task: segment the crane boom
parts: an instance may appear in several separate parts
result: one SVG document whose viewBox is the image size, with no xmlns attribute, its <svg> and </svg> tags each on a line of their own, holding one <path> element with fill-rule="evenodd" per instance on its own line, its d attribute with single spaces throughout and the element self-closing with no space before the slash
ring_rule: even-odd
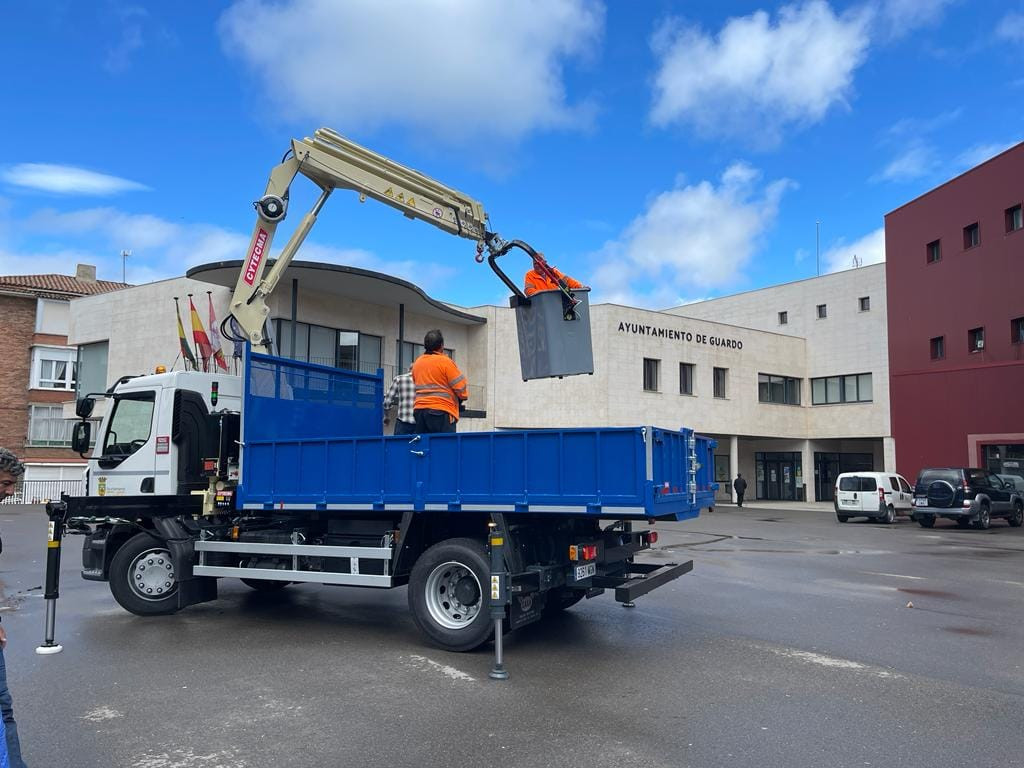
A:
<svg viewBox="0 0 1024 768">
<path fill-rule="evenodd" d="M 328 128 L 320 128 L 312 138 L 294 139 L 287 157 L 273 168 L 263 197 L 254 203 L 258 217 L 230 304 L 229 310 L 256 351 L 267 351 L 268 342 L 263 333 L 268 310 L 266 302 L 312 227 L 333 189 L 350 189 L 360 194 L 360 200 L 370 197 L 399 210 L 405 217 L 426 221 L 452 234 L 476 241 L 479 254 L 486 247 L 505 243 L 486 229 L 487 216 L 480 202 L 417 171 L 402 165 L 349 140 Z M 321 195 L 298 225 L 271 268 L 266 270 L 267 258 L 278 224 L 286 217 L 291 183 L 299 173 L 305 176 L 321 188 Z"/>
</svg>

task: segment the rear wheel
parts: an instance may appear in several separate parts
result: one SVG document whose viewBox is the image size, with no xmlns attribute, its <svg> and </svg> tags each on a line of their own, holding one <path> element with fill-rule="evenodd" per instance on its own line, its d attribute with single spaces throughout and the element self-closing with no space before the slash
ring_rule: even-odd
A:
<svg viewBox="0 0 1024 768">
<path fill-rule="evenodd" d="M 1009 525 L 1013 527 L 1021 527 L 1024 522 L 1024 503 L 1017 501 L 1014 506 L 1013 511 L 1008 519 Z"/>
<path fill-rule="evenodd" d="M 933 528 L 935 524 L 935 517 L 932 515 L 919 516 L 918 521 L 921 526 L 925 528 Z"/>
<path fill-rule="evenodd" d="M 849 520 L 849 516 L 840 514 L 837 513 L 837 519 L 839 523 L 845 523 Z"/>
<path fill-rule="evenodd" d="M 177 596 L 178 586 L 175 576 L 175 565 L 165 543 L 150 534 L 140 533 L 128 540 L 115 554 L 111 562 L 109 577 L 110 590 L 119 604 L 129 612 L 144 616 L 172 614 L 178 610 Z"/>
<path fill-rule="evenodd" d="M 489 563 L 483 544 L 477 540 L 466 538 L 454 538 L 435 544 L 420 556 L 412 569 L 408 589 L 408 601 L 414 620 L 418 627 L 431 641 L 442 649 L 459 652 L 471 650 L 483 644 L 490 637 L 492 625 L 487 608 L 487 601 L 482 586 L 489 581 Z"/>
<path fill-rule="evenodd" d="M 958 527 L 964 529 L 969 528 L 971 524 L 971 520 L 965 517 L 961 517 L 956 520 Z"/>
<path fill-rule="evenodd" d="M 991 520 L 989 507 L 983 504 L 979 511 L 977 519 L 974 524 L 977 529 L 982 530 L 989 529 Z"/>
</svg>

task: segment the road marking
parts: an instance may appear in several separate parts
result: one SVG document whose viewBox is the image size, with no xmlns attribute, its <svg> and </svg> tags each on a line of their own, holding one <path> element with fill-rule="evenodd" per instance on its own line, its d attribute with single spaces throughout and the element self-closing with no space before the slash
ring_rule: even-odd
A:
<svg viewBox="0 0 1024 768">
<path fill-rule="evenodd" d="M 101 706 L 87 713 L 79 718 L 94 722 L 98 722 L 124 717 L 123 713 L 106 706 Z"/>
<path fill-rule="evenodd" d="M 1024 587 L 1024 582 L 1010 581 L 1003 581 L 1002 583 L 1020 587 Z"/>
<path fill-rule="evenodd" d="M 788 648 L 764 648 L 777 655 L 826 667 L 837 669 L 864 671 L 877 677 L 884 678 L 900 678 L 901 675 L 854 661 L 812 652 Z"/>
<path fill-rule="evenodd" d="M 475 678 L 462 671 L 450 666 L 441 664 L 426 657 L 419 655 L 410 655 L 410 658 L 419 665 L 438 671 L 454 680 L 469 682 L 475 682 Z"/>
<path fill-rule="evenodd" d="M 185 750 L 175 749 L 169 752 L 151 753 L 138 758 L 132 764 L 132 768 L 244 768 L 248 765 L 245 761 L 238 759 L 236 754 L 226 751 L 207 754 L 197 754 L 190 748 Z"/>
<path fill-rule="evenodd" d="M 881 572 L 861 572 L 866 574 L 884 576 L 888 577 L 908 579 L 915 580 L 927 580 L 923 577 L 914 576 L 897 574 Z"/>
</svg>

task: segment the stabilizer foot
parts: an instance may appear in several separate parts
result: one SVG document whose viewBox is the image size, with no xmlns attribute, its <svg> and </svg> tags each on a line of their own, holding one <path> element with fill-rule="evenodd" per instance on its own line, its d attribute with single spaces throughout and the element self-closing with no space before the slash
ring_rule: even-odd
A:
<svg viewBox="0 0 1024 768">
<path fill-rule="evenodd" d="M 59 644 L 54 644 L 50 645 L 40 645 L 35 649 L 35 653 L 39 655 L 51 655 L 59 653 L 63 651 L 63 646 Z"/>
</svg>

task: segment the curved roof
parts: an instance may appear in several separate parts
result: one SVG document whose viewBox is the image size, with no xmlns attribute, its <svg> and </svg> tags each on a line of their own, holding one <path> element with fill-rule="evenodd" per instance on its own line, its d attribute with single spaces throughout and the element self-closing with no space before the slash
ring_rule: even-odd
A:
<svg viewBox="0 0 1024 768">
<path fill-rule="evenodd" d="M 297 278 L 300 286 L 311 287 L 318 292 L 386 306 L 405 305 L 407 311 L 464 325 L 486 323 L 486 318 L 468 313 L 430 297 L 418 286 L 393 276 L 355 267 L 318 262 L 295 260 L 289 265 L 279 283 L 278 291 L 289 291 L 285 283 Z M 243 260 L 231 260 L 199 265 L 188 270 L 186 277 L 234 289 Z"/>
</svg>

